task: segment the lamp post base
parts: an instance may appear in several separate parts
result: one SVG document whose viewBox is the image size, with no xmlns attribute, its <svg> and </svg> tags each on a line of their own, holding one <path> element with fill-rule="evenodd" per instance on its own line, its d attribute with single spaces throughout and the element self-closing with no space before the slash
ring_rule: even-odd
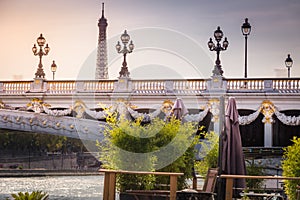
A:
<svg viewBox="0 0 300 200">
<path fill-rule="evenodd" d="M 222 67 L 221 65 L 215 65 L 213 72 L 212 70 L 213 76 L 223 76 L 223 72 Z"/>
</svg>

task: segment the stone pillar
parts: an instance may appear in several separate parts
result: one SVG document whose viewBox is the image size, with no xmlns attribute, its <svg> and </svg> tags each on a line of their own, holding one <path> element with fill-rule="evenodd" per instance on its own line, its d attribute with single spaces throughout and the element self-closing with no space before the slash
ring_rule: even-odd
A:
<svg viewBox="0 0 300 200">
<path fill-rule="evenodd" d="M 119 77 L 118 81 L 115 85 L 114 89 L 114 93 L 131 93 L 133 89 L 132 84 L 132 82 L 130 78 L 128 77 Z"/>
<path fill-rule="evenodd" d="M 264 91 L 267 92 L 273 92 L 273 80 L 264 80 Z"/>
<path fill-rule="evenodd" d="M 211 107 L 211 111 L 213 115 L 214 127 L 214 132 L 220 135 L 223 128 L 224 120 L 224 96 L 226 92 L 227 83 L 223 76 L 219 75 L 213 75 L 210 80 L 207 81 L 207 85 L 209 94 L 211 98 L 209 101 L 209 103 Z"/>
<path fill-rule="evenodd" d="M 264 126 L 264 147 L 272 147 L 273 143 L 272 127 L 272 124 L 270 123 L 265 123 Z"/>
<path fill-rule="evenodd" d="M 212 76 L 210 80 L 208 80 L 207 84 L 208 86 L 208 90 L 210 93 L 219 92 L 225 93 L 226 91 L 227 84 L 226 80 L 222 77 L 224 76 L 217 75 L 213 75 L 215 76 Z"/>
<path fill-rule="evenodd" d="M 212 122 L 214 122 L 214 125 L 213 130 L 216 134 L 220 135 L 223 130 L 224 122 L 224 114 L 225 110 L 224 105 L 224 94 L 220 94 L 219 96 L 215 96 L 209 100 L 210 111 L 212 114 L 213 115 Z"/>
<path fill-rule="evenodd" d="M 82 81 L 76 81 L 76 92 L 84 92 L 84 82 Z"/>
<path fill-rule="evenodd" d="M 0 86 L 0 92 L 3 92 L 4 90 L 4 85 L 1 81 Z"/>
<path fill-rule="evenodd" d="M 174 91 L 174 81 L 170 80 L 166 80 L 165 83 L 165 89 L 167 93 L 173 93 Z"/>
<path fill-rule="evenodd" d="M 44 92 L 46 87 L 44 87 L 45 80 L 42 78 L 34 78 L 34 80 L 32 84 L 31 85 L 30 92 Z"/>
</svg>

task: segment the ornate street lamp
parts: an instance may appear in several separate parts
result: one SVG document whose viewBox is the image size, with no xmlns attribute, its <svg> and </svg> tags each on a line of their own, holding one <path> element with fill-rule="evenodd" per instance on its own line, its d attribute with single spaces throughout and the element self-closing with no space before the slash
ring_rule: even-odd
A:
<svg viewBox="0 0 300 200">
<path fill-rule="evenodd" d="M 214 37 L 217 42 L 216 46 L 215 44 L 212 40 L 212 38 L 210 38 L 208 43 L 208 47 L 210 51 L 216 51 L 217 55 L 217 60 L 216 58 L 215 64 L 216 64 L 213 71 L 213 76 L 217 75 L 222 76 L 223 74 L 223 72 L 220 59 L 219 57 L 220 51 L 225 51 L 228 47 L 229 43 L 226 36 L 223 42 L 222 46 L 221 47 L 220 41 L 221 41 L 223 36 L 223 32 L 221 31 L 219 25 L 214 33 Z"/>
<path fill-rule="evenodd" d="M 122 65 L 121 71 L 119 73 L 120 77 L 129 77 L 129 73 L 126 60 L 126 56 L 127 54 L 132 52 L 134 48 L 134 45 L 132 41 L 129 42 L 130 38 L 129 34 L 128 36 L 126 29 L 123 34 L 122 34 L 120 38 L 124 46 L 121 50 L 121 45 L 119 41 L 117 42 L 116 49 L 118 53 L 122 53 L 124 58 Z M 127 45 L 128 43 L 130 44 L 128 45 Z"/>
<path fill-rule="evenodd" d="M 40 35 L 37 39 L 37 43 L 40 48 L 39 51 L 37 48 L 35 43 L 32 49 L 33 53 L 35 56 L 39 56 L 39 63 L 37 71 L 35 74 L 35 78 L 45 78 L 45 74 L 43 69 L 42 60 L 42 56 L 48 55 L 50 49 L 47 43 L 45 47 L 43 52 L 43 49 L 42 49 L 46 41 L 42 34 L 40 34 Z"/>
<path fill-rule="evenodd" d="M 56 66 L 54 59 L 53 62 L 51 66 L 51 70 L 53 74 L 53 80 L 54 80 L 56 69 L 57 71 L 57 64 Z"/>
<path fill-rule="evenodd" d="M 293 61 L 291 57 L 290 58 L 290 54 L 286 55 L 288 56 L 285 61 L 285 64 L 288 69 L 288 78 L 290 78 L 290 68 L 292 67 L 293 63 Z"/>
<path fill-rule="evenodd" d="M 251 30 L 251 26 L 249 22 L 248 23 L 248 18 L 245 18 L 245 21 L 241 27 L 242 34 L 245 36 L 245 72 L 244 77 L 247 78 L 247 43 L 248 35 L 250 35 Z"/>
</svg>

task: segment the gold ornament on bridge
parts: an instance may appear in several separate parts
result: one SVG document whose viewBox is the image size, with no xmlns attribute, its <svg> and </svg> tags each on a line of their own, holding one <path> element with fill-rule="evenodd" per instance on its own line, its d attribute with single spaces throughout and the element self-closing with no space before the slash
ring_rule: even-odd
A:
<svg viewBox="0 0 300 200">
<path fill-rule="evenodd" d="M 31 110 L 35 112 L 36 113 L 40 113 L 44 112 L 44 106 L 47 107 L 51 107 L 51 105 L 44 103 L 43 102 L 43 101 L 38 98 L 33 98 L 30 103 L 27 103 L 26 108 L 27 106 L 26 110 Z"/>
<path fill-rule="evenodd" d="M 84 113 L 87 108 L 87 107 L 83 101 L 81 100 L 76 100 L 73 107 L 73 111 L 77 112 L 76 113 L 76 118 L 82 118 Z"/>
<path fill-rule="evenodd" d="M 168 99 L 169 100 L 165 100 L 162 105 L 162 109 L 161 107 L 162 112 L 163 112 L 168 116 L 170 113 L 174 104 L 174 102 L 172 102 L 172 101 Z"/>
<path fill-rule="evenodd" d="M 6 104 L 1 100 L 0 101 L 0 109 L 8 109 L 13 110 L 14 108 Z"/>
<path fill-rule="evenodd" d="M 260 110 L 260 111 L 264 116 L 263 122 L 266 123 L 273 123 L 272 115 L 273 115 L 275 111 L 275 107 L 273 103 L 269 100 L 264 100 L 261 105 Z"/>
<path fill-rule="evenodd" d="M 5 104 L 0 100 L 0 109 L 4 109 L 5 108 Z"/>
</svg>

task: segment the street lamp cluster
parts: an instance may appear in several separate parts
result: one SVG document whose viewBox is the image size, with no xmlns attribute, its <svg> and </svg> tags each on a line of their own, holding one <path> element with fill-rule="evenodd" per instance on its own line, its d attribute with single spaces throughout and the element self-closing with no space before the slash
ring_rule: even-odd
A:
<svg viewBox="0 0 300 200">
<path fill-rule="evenodd" d="M 46 42 L 46 39 L 44 38 L 42 34 L 40 34 L 40 35 L 37 39 L 37 45 L 40 47 L 38 51 L 38 49 L 35 43 L 33 47 L 32 46 L 32 51 L 35 56 L 39 56 L 39 62 L 37 71 L 35 74 L 35 78 L 45 78 L 45 74 L 43 68 L 42 61 L 42 57 L 48 55 L 50 48 L 47 43 L 44 49 L 43 48 Z M 57 69 L 57 64 L 56 66 L 55 61 L 53 61 L 53 63 L 51 66 L 51 70 L 53 74 L 53 81 L 54 79 L 54 75 Z"/>
<path fill-rule="evenodd" d="M 116 47 L 117 52 L 123 54 L 124 59 L 123 62 L 121 70 L 119 73 L 120 77 L 129 77 L 130 72 L 128 70 L 126 59 L 126 55 L 132 52 L 134 48 L 134 45 L 131 39 L 130 43 L 129 43 L 130 37 L 127 33 L 126 29 L 123 34 L 122 34 L 120 38 L 123 44 L 123 48 L 122 48 L 120 43 L 118 40 Z M 129 44 L 127 47 L 128 42 Z"/>
<path fill-rule="evenodd" d="M 45 78 L 45 74 L 43 69 L 42 60 L 42 56 L 47 56 L 50 50 L 50 48 L 47 43 L 46 45 L 43 52 L 43 46 L 44 46 L 46 41 L 42 34 L 40 34 L 40 35 L 37 39 L 37 43 L 40 48 L 39 47 L 39 51 L 37 48 L 35 43 L 32 49 L 33 53 L 35 56 L 39 56 L 39 63 L 37 71 L 35 74 L 35 78 Z"/>
<path fill-rule="evenodd" d="M 219 26 L 218 26 L 216 31 L 214 33 L 214 37 L 217 42 L 216 45 L 212 40 L 212 38 L 211 37 L 208 43 L 208 47 L 210 51 L 216 51 L 217 55 L 217 58 L 215 62 L 215 67 L 213 71 L 213 76 L 218 75 L 222 76 L 223 75 L 223 71 L 221 66 L 221 62 L 219 56 L 219 55 L 221 51 L 225 51 L 228 47 L 229 43 L 226 36 L 223 42 L 223 43 L 221 47 L 220 41 L 221 41 L 223 37 L 223 33 Z"/>
</svg>

